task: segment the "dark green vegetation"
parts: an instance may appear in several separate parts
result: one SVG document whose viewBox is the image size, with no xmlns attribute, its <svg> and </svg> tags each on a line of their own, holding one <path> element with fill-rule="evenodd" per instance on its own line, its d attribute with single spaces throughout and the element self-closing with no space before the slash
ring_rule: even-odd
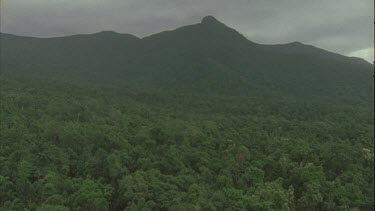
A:
<svg viewBox="0 0 375 211">
<path fill-rule="evenodd" d="M 296 42 L 283 45 L 262 45 L 251 42 L 242 35 L 211 17 L 207 17 L 199 24 L 183 27 L 173 31 L 164 32 L 141 39 L 129 35 L 112 32 L 101 32 L 96 34 L 44 39 L 19 37 L 5 34 L 2 37 L 3 67 L 5 75 L 9 74 L 20 77 L 33 77 L 62 80 L 80 83 L 84 81 L 130 87 L 137 87 L 135 89 L 168 91 L 172 89 L 179 92 L 195 93 L 258 96 L 266 95 L 307 97 L 320 96 L 351 99 L 355 97 L 369 102 L 373 93 L 372 74 L 372 65 L 360 59 L 346 57 Z"/>
<path fill-rule="evenodd" d="M 2 55 L 0 137 L 0 210 L 253 210 L 374 210 L 374 135 L 372 66 L 364 61 L 335 54 L 299 43 L 269 46 L 254 43 L 211 17 L 206 17 L 202 23 L 150 36 L 142 39 L 112 32 L 57 38 L 41 39 L 2 35 Z"/>
</svg>

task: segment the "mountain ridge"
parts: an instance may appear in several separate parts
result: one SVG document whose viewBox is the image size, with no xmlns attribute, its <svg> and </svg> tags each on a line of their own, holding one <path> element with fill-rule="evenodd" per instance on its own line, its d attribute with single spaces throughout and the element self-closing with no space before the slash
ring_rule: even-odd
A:
<svg viewBox="0 0 375 211">
<path fill-rule="evenodd" d="M 2 68 L 7 76 L 17 75 L 24 77 L 49 77 L 71 81 L 92 81 L 108 83 L 126 84 L 130 86 L 141 86 L 147 89 L 175 90 L 180 92 L 213 93 L 236 95 L 261 95 L 265 94 L 305 96 L 327 96 L 336 98 L 343 95 L 351 98 L 360 97 L 366 99 L 373 95 L 372 65 L 355 58 L 348 57 L 309 45 L 298 42 L 275 45 L 265 45 L 252 42 L 240 33 L 220 22 L 212 16 L 207 16 L 199 23 L 190 25 L 140 38 L 132 35 L 106 31 L 92 34 L 53 38 L 28 38 L 9 35 L 1 36 L 2 46 Z"/>
<path fill-rule="evenodd" d="M 171 32 L 188 27 L 200 25 L 219 25 L 224 26 L 229 29 L 235 30 L 227 26 L 213 16 L 209 15 L 202 18 L 202 20 L 198 23 L 184 26 L 173 29 L 151 34 L 152 35 L 147 35 L 143 37 L 139 37 L 132 34 L 126 33 L 120 33 L 113 30 L 108 30 L 100 31 L 92 33 L 66 35 L 60 36 L 46 37 L 26 36 L 0 32 L 0 36 L 9 36 L 28 39 L 28 38 L 35 39 L 49 39 L 70 38 L 88 36 L 99 36 L 103 35 L 118 36 L 118 37 L 123 36 L 123 37 L 135 40 L 144 40 L 157 35 L 169 32 Z M 258 45 L 267 46 L 306 46 L 314 48 L 323 50 L 331 53 L 340 55 L 349 58 L 353 58 L 359 61 L 365 62 L 371 65 L 371 63 L 362 58 L 358 57 L 348 56 L 344 55 L 311 45 L 303 43 L 299 41 L 295 41 L 287 43 L 277 44 L 266 44 L 256 43 L 250 40 L 246 37 L 240 34 L 250 42 L 254 43 Z"/>
</svg>

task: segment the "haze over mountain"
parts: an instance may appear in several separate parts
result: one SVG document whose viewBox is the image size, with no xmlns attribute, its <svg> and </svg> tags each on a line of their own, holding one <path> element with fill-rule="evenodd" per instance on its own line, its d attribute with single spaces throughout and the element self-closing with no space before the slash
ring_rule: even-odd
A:
<svg viewBox="0 0 375 211">
<path fill-rule="evenodd" d="M 39 38 L 23 37 L 6 34 L 2 34 L 2 72 L 5 77 L 15 76 L 43 78 L 83 82 L 90 81 L 141 87 L 147 89 L 170 90 L 192 93 L 207 93 L 241 95 L 267 95 L 316 96 L 360 98 L 367 100 L 372 99 L 373 89 L 372 65 L 364 60 L 357 58 L 347 57 L 308 45 L 297 42 L 277 45 L 263 45 L 252 42 L 236 31 L 220 22 L 212 16 L 207 16 L 200 23 L 179 28 L 175 30 L 158 33 L 141 39 L 129 34 L 121 34 L 111 31 L 105 31 L 93 34 L 51 38 Z"/>
</svg>

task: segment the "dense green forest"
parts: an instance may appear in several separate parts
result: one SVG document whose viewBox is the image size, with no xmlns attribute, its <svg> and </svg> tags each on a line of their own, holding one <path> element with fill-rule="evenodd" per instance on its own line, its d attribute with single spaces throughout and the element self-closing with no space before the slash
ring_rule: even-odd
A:
<svg viewBox="0 0 375 211">
<path fill-rule="evenodd" d="M 152 92 L 138 92 L 129 90 L 119 93 L 107 87 L 88 87 L 57 82 L 2 80 L 1 100 L 0 201 L 3 210 L 171 210 L 374 210 L 374 194 L 373 107 L 368 103 L 356 104 L 282 98 L 260 98 L 179 94 L 174 95 Z"/>
<path fill-rule="evenodd" d="M 364 60 L 347 57 L 297 42 L 279 45 L 264 45 L 251 42 L 239 33 L 212 17 L 206 17 L 200 23 L 156 34 L 141 39 L 131 35 L 109 32 L 44 39 L 1 34 L 0 121 L 0 210 L 72 211 L 121 210 L 302 210 L 374 210 L 374 101 L 373 66 Z"/>
</svg>

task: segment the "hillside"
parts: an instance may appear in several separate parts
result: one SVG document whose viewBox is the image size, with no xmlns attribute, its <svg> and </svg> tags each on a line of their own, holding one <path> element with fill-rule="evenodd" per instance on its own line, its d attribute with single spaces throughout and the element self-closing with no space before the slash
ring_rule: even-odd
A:
<svg viewBox="0 0 375 211">
<path fill-rule="evenodd" d="M 220 22 L 213 17 L 207 16 L 200 23 L 152 35 L 141 39 L 131 35 L 112 32 L 102 32 L 94 34 L 42 39 L 38 38 L 21 37 L 5 34 L 1 35 L 2 43 L 2 67 L 4 75 L 18 75 L 34 77 L 47 77 L 69 81 L 85 82 L 89 81 L 142 87 L 146 89 L 178 90 L 178 92 L 239 95 L 283 95 L 303 97 L 322 97 L 356 99 L 371 101 L 373 94 L 372 65 L 360 59 L 347 57 L 311 46 L 296 42 L 282 45 L 263 45 L 252 42 L 239 33 Z"/>
<path fill-rule="evenodd" d="M 297 42 L 277 45 L 265 45 L 254 43 L 209 15 L 200 23 L 140 38 L 130 35 L 107 31 L 93 34 L 51 38 L 35 38 L 1 34 L 0 117 L 0 210 L 73 211 L 100 210 L 108 211 L 137 210 L 252 210 L 256 211 L 271 210 L 374 210 L 374 113 L 372 65 L 358 58 L 351 58 Z"/>
</svg>

